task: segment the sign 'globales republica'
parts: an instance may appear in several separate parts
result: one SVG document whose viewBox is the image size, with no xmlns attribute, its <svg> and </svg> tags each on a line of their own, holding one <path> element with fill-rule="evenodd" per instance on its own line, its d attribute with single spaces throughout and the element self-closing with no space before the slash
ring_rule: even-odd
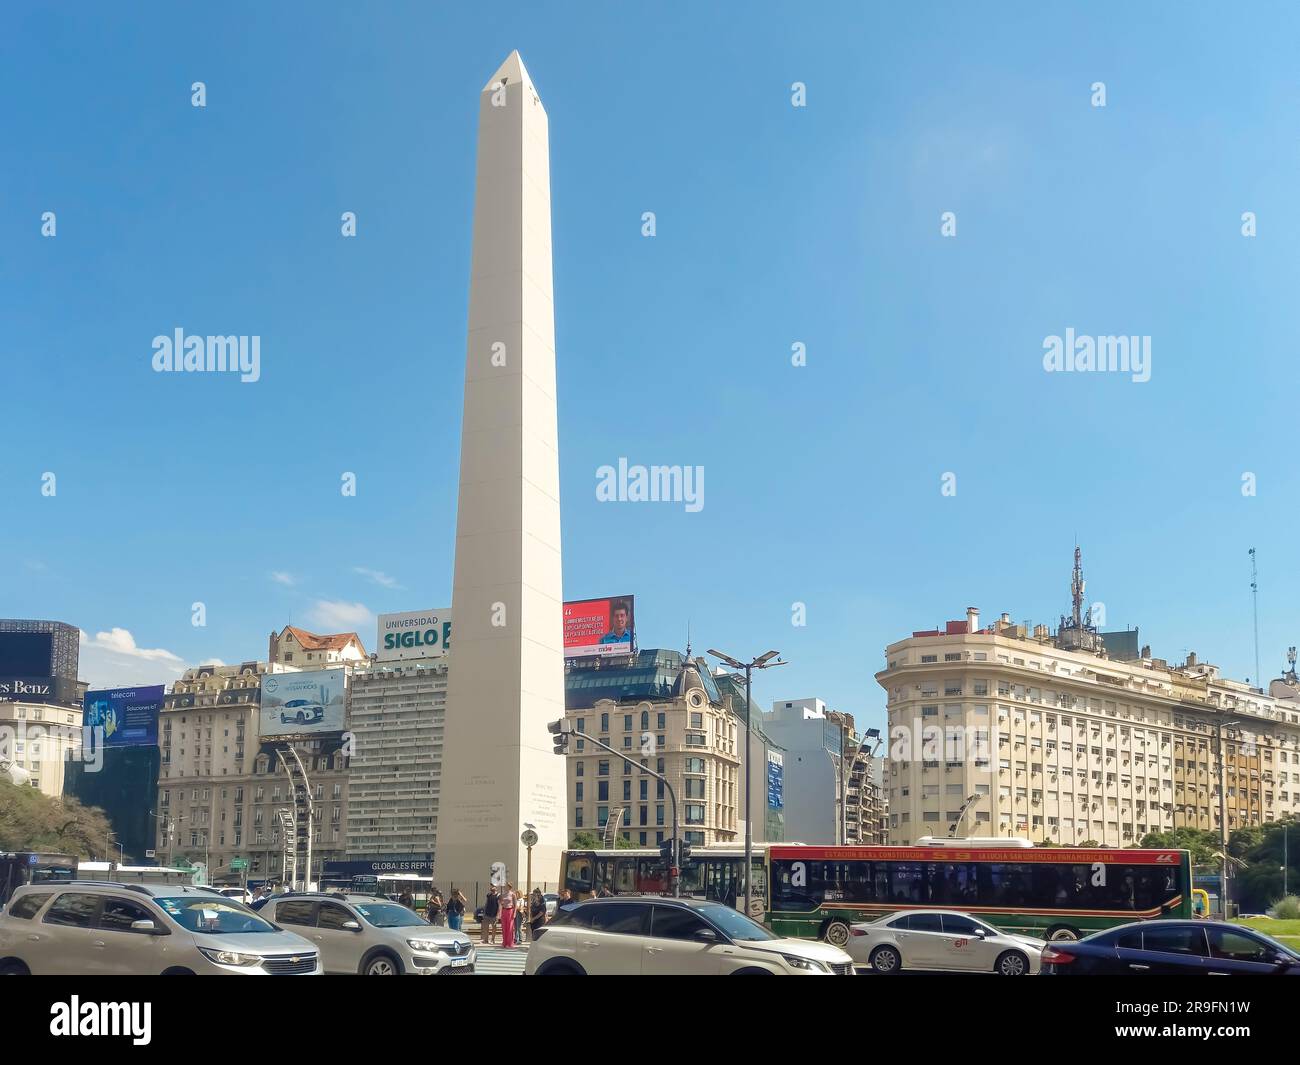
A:
<svg viewBox="0 0 1300 1065">
<path fill-rule="evenodd" d="M 420 611 L 379 615 L 378 623 L 377 658 L 381 661 L 436 658 L 444 657 L 450 648 L 451 614 L 450 609 Z"/>
</svg>

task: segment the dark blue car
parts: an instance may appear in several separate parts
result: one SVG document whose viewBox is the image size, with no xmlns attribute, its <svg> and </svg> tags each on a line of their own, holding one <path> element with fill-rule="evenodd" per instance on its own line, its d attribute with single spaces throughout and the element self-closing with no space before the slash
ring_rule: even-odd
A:
<svg viewBox="0 0 1300 1065">
<path fill-rule="evenodd" d="M 1041 955 L 1042 975 L 1300 975 L 1300 953 L 1261 933 L 1239 925 L 1208 921 L 1152 920 L 1115 927 L 1074 942 L 1050 942 Z"/>
</svg>

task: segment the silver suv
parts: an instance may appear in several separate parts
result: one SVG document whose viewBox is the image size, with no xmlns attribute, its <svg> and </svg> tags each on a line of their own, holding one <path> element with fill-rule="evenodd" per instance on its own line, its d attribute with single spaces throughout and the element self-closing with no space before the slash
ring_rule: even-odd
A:
<svg viewBox="0 0 1300 1065">
<path fill-rule="evenodd" d="M 240 903 L 191 886 L 73 881 L 55 886 L 48 883 L 24 886 L 16 891 L 0 916 L 0 975 L 316 975 L 322 972 L 317 949 L 299 935 L 280 929 Z"/>
<path fill-rule="evenodd" d="M 476 962 L 476 950 L 465 932 L 433 926 L 408 908 L 381 897 L 350 894 L 301 893 L 276 896 L 259 911 L 275 923 L 294 930 L 316 944 L 326 972 L 369 975 L 473 974 Z"/>
</svg>

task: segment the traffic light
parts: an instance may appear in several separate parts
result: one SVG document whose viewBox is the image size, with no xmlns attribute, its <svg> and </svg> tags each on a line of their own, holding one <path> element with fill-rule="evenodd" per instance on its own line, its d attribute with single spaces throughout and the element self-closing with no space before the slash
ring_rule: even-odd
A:
<svg viewBox="0 0 1300 1065">
<path fill-rule="evenodd" d="M 566 719 L 562 719 L 548 724 L 548 731 L 553 737 L 553 754 L 567 754 L 570 735 L 572 731 L 572 722 Z"/>
<path fill-rule="evenodd" d="M 670 867 L 674 865 L 673 848 L 674 841 L 670 838 L 664 840 L 660 845 L 659 852 L 662 860 Z"/>
<path fill-rule="evenodd" d="M 688 840 L 683 840 L 680 845 L 679 852 L 680 859 L 679 864 L 684 864 L 691 856 L 692 850 L 691 845 Z"/>
</svg>

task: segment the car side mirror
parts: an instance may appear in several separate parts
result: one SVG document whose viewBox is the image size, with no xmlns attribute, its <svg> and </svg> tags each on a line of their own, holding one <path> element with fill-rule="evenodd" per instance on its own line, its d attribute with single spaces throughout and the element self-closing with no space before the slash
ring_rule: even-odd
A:
<svg viewBox="0 0 1300 1065">
<path fill-rule="evenodd" d="M 706 928 L 698 930 L 694 935 L 693 939 L 700 942 L 709 943 L 714 943 L 718 942 L 718 937 L 716 932 L 711 929 Z"/>
<path fill-rule="evenodd" d="M 362 930 L 359 922 L 352 920 L 347 920 L 342 925 L 343 929 L 354 932 L 359 932 Z"/>
<path fill-rule="evenodd" d="M 987 938 L 988 933 L 983 929 L 977 929 L 974 933 L 974 937 L 982 940 Z"/>
<path fill-rule="evenodd" d="M 130 928 L 134 932 L 153 934 L 159 934 L 160 931 L 153 920 L 149 919 L 140 919 L 132 922 Z"/>
</svg>

